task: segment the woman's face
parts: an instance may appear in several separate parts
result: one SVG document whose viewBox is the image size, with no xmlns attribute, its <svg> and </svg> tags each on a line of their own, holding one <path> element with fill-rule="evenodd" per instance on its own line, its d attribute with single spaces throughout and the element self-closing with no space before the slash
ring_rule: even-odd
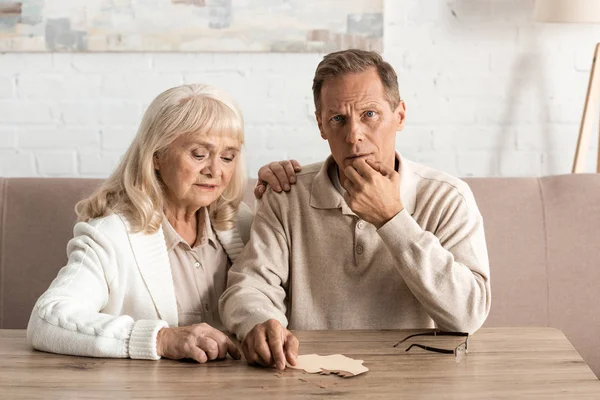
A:
<svg viewBox="0 0 600 400">
<path fill-rule="evenodd" d="M 160 154 L 155 155 L 154 162 L 155 169 L 159 171 L 160 176 L 166 188 L 166 201 L 176 207 L 191 208 L 201 208 L 209 205 L 218 199 L 228 185 L 236 169 L 240 148 L 240 144 L 238 139 L 226 136 L 182 135 L 173 142 L 168 149 Z"/>
</svg>

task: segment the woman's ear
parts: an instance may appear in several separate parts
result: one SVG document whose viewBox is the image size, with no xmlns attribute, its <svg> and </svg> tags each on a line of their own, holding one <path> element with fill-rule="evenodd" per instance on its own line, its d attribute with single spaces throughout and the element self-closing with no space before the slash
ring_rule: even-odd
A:
<svg viewBox="0 0 600 400">
<path fill-rule="evenodd" d="M 155 170 L 158 171 L 160 170 L 160 164 L 159 159 L 158 152 L 154 152 L 153 157 L 153 165 Z"/>
</svg>

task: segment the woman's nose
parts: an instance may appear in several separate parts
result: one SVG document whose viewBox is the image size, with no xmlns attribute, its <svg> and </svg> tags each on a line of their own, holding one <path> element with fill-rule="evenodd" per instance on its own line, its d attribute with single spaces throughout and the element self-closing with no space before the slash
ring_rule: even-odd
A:
<svg viewBox="0 0 600 400">
<path fill-rule="evenodd" d="M 201 171 L 204 175 L 208 175 L 212 177 L 218 178 L 221 176 L 222 170 L 221 166 L 219 162 L 219 158 L 213 157 L 206 163 L 204 167 Z"/>
</svg>

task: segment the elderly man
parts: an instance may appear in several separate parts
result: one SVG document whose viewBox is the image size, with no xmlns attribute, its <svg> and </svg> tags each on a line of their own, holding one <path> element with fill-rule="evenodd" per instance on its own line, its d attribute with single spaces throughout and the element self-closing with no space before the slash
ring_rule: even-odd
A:
<svg viewBox="0 0 600 400">
<path fill-rule="evenodd" d="M 396 73 L 377 53 L 357 50 L 347 50 L 326 55 L 317 68 L 313 83 L 316 117 L 322 138 L 330 143 L 331 155 L 322 163 L 304 167 L 292 191 L 280 193 L 267 190 L 257 211 L 248 245 L 229 272 L 227 289 L 220 298 L 220 310 L 225 326 L 242 341 L 242 349 L 248 362 L 283 369 L 286 361 L 294 365 L 298 350 L 298 341 L 287 328 L 305 330 L 438 328 L 443 330 L 472 332 L 481 327 L 489 312 L 491 299 L 488 258 L 482 220 L 470 188 L 459 179 L 407 160 L 395 151 L 395 135 L 405 127 L 406 104 L 400 99 Z"/>
</svg>

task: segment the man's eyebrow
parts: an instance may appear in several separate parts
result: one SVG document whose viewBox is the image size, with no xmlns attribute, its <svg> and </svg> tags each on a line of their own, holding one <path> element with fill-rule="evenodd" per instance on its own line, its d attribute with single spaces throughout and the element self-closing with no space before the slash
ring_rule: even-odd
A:
<svg viewBox="0 0 600 400">
<path fill-rule="evenodd" d="M 381 104 L 375 101 L 368 101 L 364 103 L 359 103 L 356 107 L 356 109 L 362 110 L 368 108 L 381 108 L 382 106 Z M 326 113 L 339 114 L 344 114 L 344 112 L 334 108 L 326 108 L 325 111 Z"/>
<path fill-rule="evenodd" d="M 229 146 L 225 148 L 225 151 L 238 151 L 240 150 L 239 147 L 235 146 Z"/>
</svg>

